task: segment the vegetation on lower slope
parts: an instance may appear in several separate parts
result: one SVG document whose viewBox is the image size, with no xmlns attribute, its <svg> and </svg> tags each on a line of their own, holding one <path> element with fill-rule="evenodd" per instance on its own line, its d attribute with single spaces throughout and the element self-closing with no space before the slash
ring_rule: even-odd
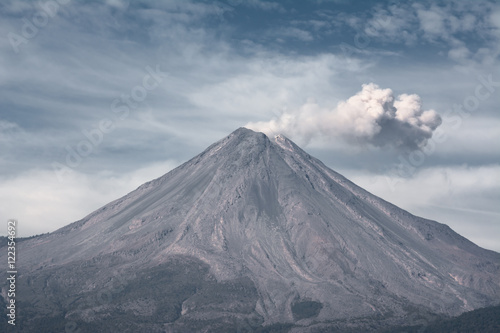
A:
<svg viewBox="0 0 500 333">
<path fill-rule="evenodd" d="M 379 333 L 495 333 L 500 332 L 500 306 L 479 309 L 465 313 L 455 318 L 441 319 L 427 325 L 394 327 L 377 331 Z M 40 333 L 51 332 L 64 332 L 66 327 L 71 332 L 110 332 L 118 330 L 125 332 L 141 331 L 147 327 L 147 323 L 138 324 L 127 320 L 117 318 L 109 318 L 105 321 L 91 322 L 77 322 L 74 330 L 62 316 L 46 318 L 39 318 L 32 323 L 33 325 L 26 326 L 19 322 L 16 328 L 16 332 L 36 332 Z M 238 323 L 221 321 L 220 323 L 199 321 L 198 323 L 193 321 L 186 324 L 185 328 L 194 330 L 206 328 L 207 325 L 213 329 L 208 332 L 236 332 L 283 333 L 289 332 L 294 327 L 298 327 L 291 324 L 287 324 L 279 323 L 268 326 L 260 326 L 251 327 L 247 325 L 239 325 Z M 0 331 L 7 332 L 13 328 L 3 319 L 0 323 Z M 343 333 L 350 333 L 359 332 L 359 328 L 343 329 L 336 328 L 334 332 Z M 315 332 L 332 332 L 332 330 L 327 328 L 318 328 Z M 156 332 L 158 327 L 151 322 L 150 332 Z"/>
<path fill-rule="evenodd" d="M 500 332 L 500 304 L 499 306 L 489 307 L 467 312 L 457 317 L 448 319 L 441 319 L 427 325 L 401 327 L 384 330 L 383 333 L 440 333 L 444 332 L 451 333 L 496 333 Z"/>
</svg>

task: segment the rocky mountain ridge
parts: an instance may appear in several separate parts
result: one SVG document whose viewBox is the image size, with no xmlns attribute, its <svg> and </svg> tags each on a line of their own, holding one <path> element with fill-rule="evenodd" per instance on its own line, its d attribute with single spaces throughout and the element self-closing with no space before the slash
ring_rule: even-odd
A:
<svg viewBox="0 0 500 333">
<path fill-rule="evenodd" d="M 51 319 L 50 325 L 73 323 L 81 329 L 111 331 L 118 326 L 125 331 L 176 332 L 211 331 L 220 332 L 238 327 L 256 328 L 280 324 L 289 325 L 290 332 L 312 332 L 331 327 L 381 327 L 439 315 L 455 316 L 467 311 L 500 303 L 500 254 L 479 247 L 442 224 L 415 216 L 369 193 L 327 167 L 283 136 L 270 139 L 263 134 L 240 128 L 181 166 L 101 208 L 82 219 L 54 232 L 19 243 L 20 302 L 24 307 L 24 326 L 27 333 L 42 320 Z M 111 300 L 103 303 L 88 301 L 108 293 Z M 1 251 L 0 260 L 6 261 L 6 251 Z M 121 288 L 113 293 L 118 280 Z M 7 298 L 2 286 L 3 303 Z"/>
</svg>

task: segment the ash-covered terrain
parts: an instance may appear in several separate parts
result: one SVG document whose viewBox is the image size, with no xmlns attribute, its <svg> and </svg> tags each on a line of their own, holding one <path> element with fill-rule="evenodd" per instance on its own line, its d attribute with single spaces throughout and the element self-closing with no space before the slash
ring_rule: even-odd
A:
<svg viewBox="0 0 500 333">
<path fill-rule="evenodd" d="M 282 135 L 271 140 L 263 134 L 240 128 L 186 163 L 72 224 L 51 233 L 18 242 L 17 331 L 24 332 L 249 332 L 257 331 L 304 332 L 329 332 L 333 330 L 375 331 L 394 325 L 407 325 L 427 323 L 438 317 L 455 316 L 467 311 L 500 304 L 500 254 L 480 248 L 443 224 L 417 217 L 365 191 L 309 155 Z M 0 301 L 4 310 L 7 299 L 4 281 Z M 5 248 L 0 250 L 0 261 L 7 262 Z"/>
</svg>

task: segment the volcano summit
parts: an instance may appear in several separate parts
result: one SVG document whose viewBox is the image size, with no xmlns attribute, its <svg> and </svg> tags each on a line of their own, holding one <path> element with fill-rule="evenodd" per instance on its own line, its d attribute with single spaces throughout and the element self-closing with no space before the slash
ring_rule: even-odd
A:
<svg viewBox="0 0 500 333">
<path fill-rule="evenodd" d="M 500 254 L 479 247 L 442 224 L 415 216 L 365 191 L 306 153 L 285 137 L 279 136 L 271 140 L 264 134 L 240 128 L 179 167 L 94 212 L 82 219 L 52 233 L 20 241 L 18 245 L 18 323 L 23 332 L 67 331 L 96 332 L 251 332 L 270 326 L 294 332 L 316 332 L 350 328 L 368 331 L 393 325 L 408 324 L 441 316 L 455 316 L 467 311 L 500 303 Z M 0 300 L 5 310 L 7 299 L 4 286 Z M 5 247 L 0 260 L 7 262 Z"/>
</svg>

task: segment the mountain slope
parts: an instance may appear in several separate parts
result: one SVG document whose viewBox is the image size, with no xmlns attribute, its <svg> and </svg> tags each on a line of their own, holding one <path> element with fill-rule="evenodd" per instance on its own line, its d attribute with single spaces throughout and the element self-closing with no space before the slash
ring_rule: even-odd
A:
<svg viewBox="0 0 500 333">
<path fill-rule="evenodd" d="M 133 319 L 121 329 L 157 331 L 191 331 L 205 328 L 209 331 L 223 331 L 227 326 L 254 327 L 276 323 L 292 323 L 296 331 L 353 325 L 366 327 L 403 322 L 415 314 L 426 316 L 433 314 L 453 315 L 500 302 L 500 254 L 480 248 L 441 224 L 414 216 L 367 192 L 330 169 L 281 135 L 270 141 L 264 134 L 241 128 L 186 163 L 76 222 L 50 234 L 19 243 L 20 300 L 32 318 L 24 317 L 27 332 L 37 317 L 51 317 L 60 323 L 76 322 L 78 327 L 90 330 L 128 323 L 123 314 Z M 105 322 L 104 318 L 123 318 L 115 323 Z M 103 294 L 110 295 L 109 301 L 102 301 Z M 2 251 L 0 260 L 5 260 L 6 251 Z M 101 297 L 100 304 L 91 300 Z"/>
</svg>

